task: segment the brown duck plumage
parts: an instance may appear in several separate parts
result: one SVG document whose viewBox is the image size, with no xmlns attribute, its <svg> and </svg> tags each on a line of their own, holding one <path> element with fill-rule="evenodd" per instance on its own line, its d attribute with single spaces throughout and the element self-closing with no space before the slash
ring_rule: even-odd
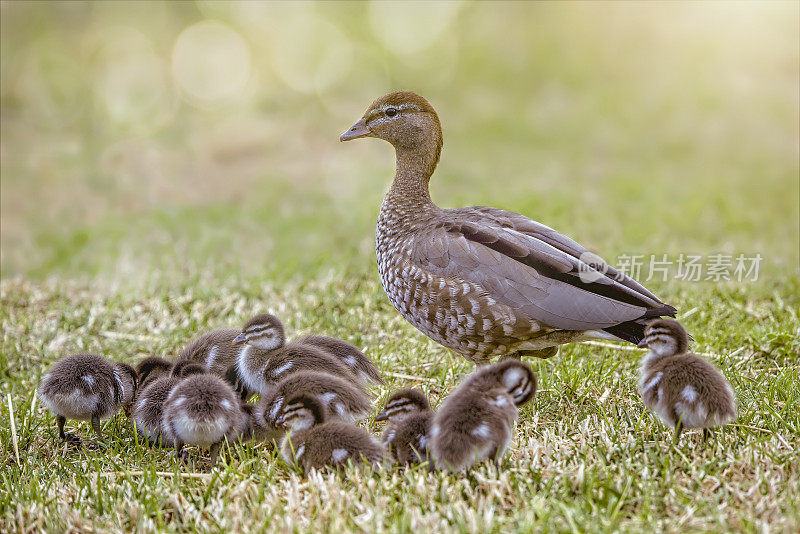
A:
<svg viewBox="0 0 800 534">
<path fill-rule="evenodd" d="M 438 162 L 442 146 L 441 126 L 436 112 L 424 98 L 412 92 L 394 92 L 376 100 L 357 123 L 339 138 L 343 141 L 363 137 L 377 137 L 395 146 L 397 167 L 394 181 L 381 206 L 376 233 L 377 261 L 382 284 L 392 304 L 412 324 L 434 340 L 478 363 L 509 354 L 550 356 L 559 344 L 594 338 L 621 340 L 637 343 L 642 339 L 645 319 L 665 315 L 674 315 L 675 311 L 634 280 L 618 272 L 571 239 L 522 215 L 490 207 L 443 209 L 433 204 L 428 191 L 429 180 Z"/>
</svg>

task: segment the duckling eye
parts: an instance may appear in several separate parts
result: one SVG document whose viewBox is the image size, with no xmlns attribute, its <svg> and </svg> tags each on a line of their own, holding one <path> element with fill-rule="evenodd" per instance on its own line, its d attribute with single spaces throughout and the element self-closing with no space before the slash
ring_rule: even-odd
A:
<svg viewBox="0 0 800 534">
<path fill-rule="evenodd" d="M 385 110 L 385 114 L 389 117 L 393 117 L 398 113 L 397 109 L 393 108 L 394 107 L 390 107 Z"/>
</svg>

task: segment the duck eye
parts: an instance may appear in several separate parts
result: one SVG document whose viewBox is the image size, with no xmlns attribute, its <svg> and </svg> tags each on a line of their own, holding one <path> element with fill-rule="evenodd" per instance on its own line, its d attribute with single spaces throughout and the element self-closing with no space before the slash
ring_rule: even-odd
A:
<svg viewBox="0 0 800 534">
<path fill-rule="evenodd" d="M 385 114 L 389 117 L 393 117 L 398 113 L 397 109 L 393 108 L 394 107 L 390 107 L 385 110 Z"/>
</svg>

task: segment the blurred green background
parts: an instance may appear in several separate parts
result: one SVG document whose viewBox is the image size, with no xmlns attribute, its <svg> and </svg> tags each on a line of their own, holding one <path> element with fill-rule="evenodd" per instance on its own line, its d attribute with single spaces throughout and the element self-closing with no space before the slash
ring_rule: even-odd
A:
<svg viewBox="0 0 800 534">
<path fill-rule="evenodd" d="M 485 204 L 520 212 L 565 232 L 610 260 L 623 253 L 763 254 L 762 275 L 781 278 L 798 272 L 798 93 L 798 2 L 470 3 L 56 2 L 2 2 L 1 276 L 97 276 L 119 282 L 208 271 L 216 276 L 293 278 L 336 272 L 372 273 L 374 224 L 383 194 L 394 172 L 391 146 L 370 139 L 342 145 L 337 140 L 373 99 L 390 90 L 411 89 L 425 95 L 440 112 L 446 144 L 431 190 L 435 200 L 444 207 Z"/>
</svg>

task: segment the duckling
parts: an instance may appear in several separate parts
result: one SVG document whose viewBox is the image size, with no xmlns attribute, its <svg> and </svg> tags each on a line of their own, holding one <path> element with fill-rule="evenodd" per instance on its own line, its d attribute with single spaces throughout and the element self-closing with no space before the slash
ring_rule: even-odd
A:
<svg viewBox="0 0 800 534">
<path fill-rule="evenodd" d="M 532 399 L 536 392 L 537 380 L 529 365 L 517 360 L 507 359 L 495 364 L 483 367 L 467 378 L 451 395 L 446 398 L 434 416 L 430 433 L 431 439 L 430 451 L 437 467 L 456 471 L 460 471 L 491 456 L 498 462 L 511 442 L 513 424 L 518 415 L 518 407 Z"/>
<path fill-rule="evenodd" d="M 70 433 L 65 433 L 64 426 L 67 419 L 74 419 L 91 421 L 92 427 L 98 438 L 102 440 L 100 420 L 110 418 L 121 408 L 127 407 L 133 400 L 137 386 L 136 372 L 130 365 L 123 363 L 115 363 L 95 354 L 81 353 L 67 356 L 53 365 L 43 378 L 38 389 L 38 393 L 44 405 L 56 414 L 59 436 L 63 440 L 80 444 L 80 438 Z"/>
<path fill-rule="evenodd" d="M 353 370 L 330 354 L 315 346 L 296 342 L 285 343 L 283 324 L 274 316 L 267 314 L 261 314 L 249 320 L 240 334 L 233 340 L 233 344 L 243 344 L 244 348 L 239 355 L 237 363 L 237 373 L 247 389 L 266 397 L 274 388 L 278 381 L 298 371 L 316 371 L 340 377 L 351 382 L 355 381 L 359 387 L 363 386 L 357 370 Z M 364 362 L 357 361 L 362 367 Z"/>
<path fill-rule="evenodd" d="M 169 393 L 163 407 L 162 424 L 165 436 L 175 444 L 177 456 L 184 458 L 183 444 L 193 444 L 210 449 L 211 465 L 215 464 L 223 441 L 227 439 L 232 441 L 242 435 L 246 428 L 246 420 L 241 408 L 240 401 L 230 384 L 215 375 L 205 373 L 191 375 L 182 379 Z"/>
<path fill-rule="evenodd" d="M 303 394 L 290 397 L 276 419 L 276 423 L 286 428 L 287 434 L 282 441 L 281 454 L 286 461 L 293 464 L 298 464 L 305 474 L 312 469 L 322 469 L 326 467 L 339 467 L 352 460 L 356 465 L 366 462 L 374 468 L 381 468 L 385 460 L 385 449 L 364 430 L 351 424 L 337 420 L 328 420 L 326 407 L 315 397 Z"/>
<path fill-rule="evenodd" d="M 403 389 L 390 396 L 386 403 L 384 410 L 375 417 L 376 421 L 388 420 L 389 424 L 383 435 L 383 443 L 390 451 L 397 463 L 404 464 L 422 463 L 429 460 L 430 431 L 433 418 L 433 413 L 427 398 L 419 389 Z"/>
<path fill-rule="evenodd" d="M 179 383 L 181 379 L 192 374 L 200 374 L 205 372 L 204 367 L 185 360 L 178 362 L 173 366 L 167 362 L 170 368 L 168 373 L 161 371 L 157 376 L 153 377 L 154 371 L 149 373 L 149 378 L 144 386 L 138 390 L 131 417 L 137 432 L 152 445 L 173 446 L 174 442 L 165 434 L 163 424 L 163 409 L 165 401 L 174 387 Z M 139 367 L 147 372 L 149 358 L 140 363 Z M 154 367 L 163 368 L 163 364 L 153 360 Z"/>
<path fill-rule="evenodd" d="M 284 404 L 286 399 L 302 395 L 316 397 L 329 412 L 328 416 L 338 418 L 348 422 L 353 422 L 367 415 L 372 409 L 368 395 L 361 389 L 353 385 L 340 377 L 324 373 L 311 371 L 302 371 L 290 375 L 279 382 L 269 396 L 263 398 L 264 417 L 268 423 L 274 423 Z"/>
<path fill-rule="evenodd" d="M 327 336 L 319 335 L 308 335 L 295 340 L 295 343 L 314 346 L 322 349 L 349 367 L 352 373 L 357 375 L 361 378 L 363 382 L 372 382 L 381 384 L 385 383 L 381 377 L 378 369 L 374 363 L 360 350 L 355 346 L 349 343 L 339 339 Z"/>
<path fill-rule="evenodd" d="M 642 359 L 640 372 L 639 391 L 647 407 L 653 410 L 664 423 L 675 428 L 674 440 L 676 444 L 684 428 L 702 428 L 705 440 L 710 434 L 710 428 L 723 425 L 735 419 L 737 415 L 736 399 L 731 385 L 713 365 L 695 354 L 688 353 L 689 338 L 683 326 L 677 321 L 670 319 L 658 319 L 649 323 L 645 331 L 645 337 L 639 346 L 651 349 Z"/>
</svg>

